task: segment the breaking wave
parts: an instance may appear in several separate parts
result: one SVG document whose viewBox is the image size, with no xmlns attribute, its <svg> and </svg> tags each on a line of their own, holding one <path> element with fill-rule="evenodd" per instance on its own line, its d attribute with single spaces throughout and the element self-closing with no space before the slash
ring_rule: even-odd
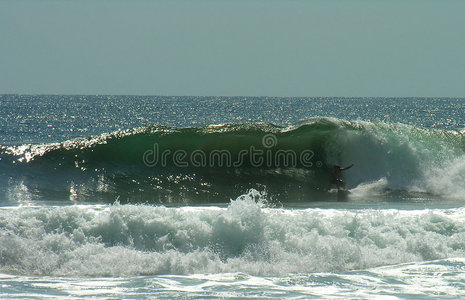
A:
<svg viewBox="0 0 465 300">
<path fill-rule="evenodd" d="M 464 133 L 460 131 L 426 129 L 397 123 L 377 123 L 361 121 L 350 122 L 332 118 L 314 118 L 290 127 L 281 127 L 265 123 L 223 124 L 189 128 L 178 128 L 156 125 L 49 144 L 21 145 L 2 148 L 0 156 L 0 175 L 3 179 L 0 191 L 7 202 L 17 199 L 113 202 L 117 198 L 123 203 L 131 202 L 166 203 L 227 203 L 231 197 L 252 188 L 266 191 L 271 201 L 309 201 L 323 199 L 327 194 L 328 179 L 333 165 L 347 165 L 355 162 L 355 166 L 344 174 L 349 187 L 359 194 L 373 192 L 400 191 L 426 193 L 453 198 L 463 198 L 465 194 L 465 145 Z"/>
<path fill-rule="evenodd" d="M 260 192 L 252 190 L 230 203 L 227 208 L 213 207 L 172 207 L 141 205 L 83 205 L 44 207 L 3 208 L 0 217 L 0 272 L 10 274 L 64 276 L 118 276 L 167 274 L 221 273 L 238 272 L 261 276 L 280 275 L 291 273 L 326 272 L 348 271 L 409 262 L 427 261 L 465 256 L 465 212 L 462 208 L 406 211 L 398 210 L 353 210 L 311 209 L 295 210 L 268 208 Z"/>
</svg>

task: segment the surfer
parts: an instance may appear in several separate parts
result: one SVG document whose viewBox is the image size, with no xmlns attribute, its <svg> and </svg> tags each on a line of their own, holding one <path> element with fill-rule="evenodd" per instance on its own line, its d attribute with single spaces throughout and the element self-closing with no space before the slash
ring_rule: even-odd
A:
<svg viewBox="0 0 465 300">
<path fill-rule="evenodd" d="M 335 165 L 333 168 L 333 172 L 331 173 L 330 180 L 330 188 L 331 186 L 332 185 L 336 185 L 338 189 L 346 189 L 346 183 L 341 179 L 340 178 L 341 172 L 349 169 L 355 165 L 353 164 L 351 164 L 351 165 L 344 168 L 339 167 L 341 166 Z"/>
</svg>

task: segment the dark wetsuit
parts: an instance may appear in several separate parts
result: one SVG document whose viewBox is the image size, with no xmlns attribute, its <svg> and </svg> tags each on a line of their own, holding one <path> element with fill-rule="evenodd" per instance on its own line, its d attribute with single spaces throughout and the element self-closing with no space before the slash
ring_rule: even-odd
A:
<svg viewBox="0 0 465 300">
<path fill-rule="evenodd" d="M 334 166 L 333 171 L 331 174 L 330 179 L 330 185 L 336 185 L 338 189 L 339 188 L 345 188 L 346 184 L 345 183 L 342 179 L 339 178 L 341 174 L 341 172 L 350 168 L 354 165 L 353 164 L 345 168 L 341 168 L 340 166 Z"/>
<path fill-rule="evenodd" d="M 341 169 L 340 167 L 335 166 L 334 169 L 333 173 L 331 175 L 330 180 L 330 184 L 333 185 L 333 184 L 338 186 L 339 188 L 342 184 L 343 187 L 345 185 L 344 181 L 339 178 L 340 175 L 342 170 Z"/>
</svg>

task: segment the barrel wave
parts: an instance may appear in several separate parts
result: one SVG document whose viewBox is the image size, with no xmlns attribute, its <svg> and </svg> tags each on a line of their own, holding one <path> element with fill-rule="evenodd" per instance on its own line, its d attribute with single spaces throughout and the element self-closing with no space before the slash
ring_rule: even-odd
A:
<svg viewBox="0 0 465 300">
<path fill-rule="evenodd" d="M 218 124 L 201 127 L 178 128 L 155 125 L 49 144 L 31 144 L 1 147 L 1 175 L 4 183 L 0 188 L 5 201 L 61 200 L 103 202 L 113 202 L 117 199 L 122 203 L 228 203 L 230 199 L 252 188 L 266 192 L 269 202 L 290 202 L 328 200 L 328 179 L 333 165 L 356 164 L 344 174 L 353 197 L 372 193 L 379 194 L 400 193 L 410 194 L 421 193 L 437 195 L 448 198 L 461 198 L 465 193 L 465 139 L 462 131 L 428 129 L 397 123 L 385 123 L 361 121 L 348 121 L 330 118 L 313 118 L 288 127 L 282 127 L 267 123 Z"/>
</svg>

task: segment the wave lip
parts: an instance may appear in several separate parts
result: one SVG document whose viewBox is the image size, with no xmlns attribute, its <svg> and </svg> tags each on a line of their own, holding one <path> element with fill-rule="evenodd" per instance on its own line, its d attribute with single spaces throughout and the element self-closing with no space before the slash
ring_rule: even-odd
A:
<svg viewBox="0 0 465 300">
<path fill-rule="evenodd" d="M 313 118 L 290 127 L 282 127 L 267 123 L 222 124 L 188 128 L 178 128 L 156 125 L 50 144 L 3 147 L 0 163 L 5 169 L 4 175 L 11 182 L 3 189 L 5 194 L 14 194 L 15 189 L 30 191 L 31 199 L 44 199 L 54 193 L 63 196 L 100 201 L 113 201 L 118 195 L 123 202 L 223 202 L 228 202 L 230 196 L 251 188 L 264 189 L 284 201 L 304 201 L 324 196 L 332 166 L 355 163 L 356 167 L 346 171 L 345 178 L 350 188 L 385 179 L 384 190 L 394 190 L 418 192 L 461 199 L 465 193 L 464 133 L 459 131 L 436 130 L 420 128 L 409 125 L 360 121 L 351 122 L 330 118 Z M 44 186 L 49 191 L 48 196 L 44 196 Z"/>
</svg>

